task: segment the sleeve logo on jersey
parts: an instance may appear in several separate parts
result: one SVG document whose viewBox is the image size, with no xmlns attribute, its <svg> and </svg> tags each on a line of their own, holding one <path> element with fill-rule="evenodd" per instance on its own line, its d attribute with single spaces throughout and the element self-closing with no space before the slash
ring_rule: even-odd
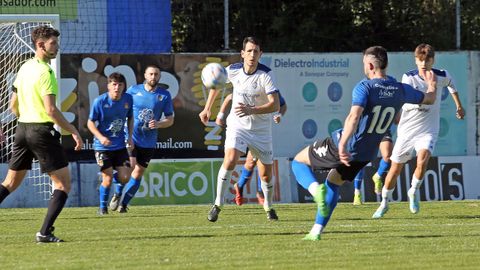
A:
<svg viewBox="0 0 480 270">
<path fill-rule="evenodd" d="M 128 102 L 125 102 L 124 107 L 124 108 L 128 110 L 130 106 Z"/>
<path fill-rule="evenodd" d="M 154 119 L 154 114 L 152 109 L 151 109 L 146 108 L 141 110 L 138 116 L 138 119 L 143 123 L 142 125 L 142 129 L 149 129 L 148 124 L 150 121 Z"/>
<path fill-rule="evenodd" d="M 163 101 L 165 97 L 164 95 L 159 95 L 158 98 L 159 101 Z"/>
<path fill-rule="evenodd" d="M 112 121 L 107 131 L 110 131 L 112 134 L 111 138 L 112 137 L 118 137 L 117 133 L 123 129 L 123 120 L 121 119 L 116 119 Z"/>
</svg>

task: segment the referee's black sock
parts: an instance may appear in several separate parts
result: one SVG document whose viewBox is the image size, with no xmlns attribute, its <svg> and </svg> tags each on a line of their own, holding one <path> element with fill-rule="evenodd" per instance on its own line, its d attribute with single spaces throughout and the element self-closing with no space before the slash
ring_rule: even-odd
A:
<svg viewBox="0 0 480 270">
<path fill-rule="evenodd" d="M 54 191 L 51 198 L 49 202 L 47 213 L 42 227 L 40 231 L 41 235 L 46 235 L 50 234 L 50 229 L 53 225 L 56 219 L 62 210 L 69 195 L 65 192 L 60 190 L 54 190 Z"/>
<path fill-rule="evenodd" d="M 0 203 L 4 201 L 3 200 L 10 194 L 10 191 L 2 185 L 0 183 Z"/>
</svg>

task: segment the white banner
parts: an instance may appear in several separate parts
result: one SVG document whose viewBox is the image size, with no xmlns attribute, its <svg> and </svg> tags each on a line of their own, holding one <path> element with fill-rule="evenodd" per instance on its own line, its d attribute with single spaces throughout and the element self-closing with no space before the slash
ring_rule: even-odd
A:
<svg viewBox="0 0 480 270">
<path fill-rule="evenodd" d="M 274 156 L 283 156 L 294 157 L 298 151 L 318 138 L 326 137 L 334 130 L 343 126 L 343 122 L 350 109 L 352 90 L 357 83 L 364 78 L 362 58 L 362 53 L 335 53 L 315 54 L 311 53 L 273 54 L 265 53 L 260 61 L 272 69 L 276 78 L 276 83 L 287 103 L 288 110 L 280 125 L 274 125 Z M 476 85 L 470 84 L 471 78 L 476 78 L 471 68 L 472 58 L 469 52 L 460 52 L 450 53 L 438 52 L 436 56 L 436 63 L 434 67 L 448 70 L 455 82 L 462 103 L 467 112 L 466 120 L 462 121 L 456 119 L 455 115 L 456 107 L 447 90 L 443 89 L 441 103 L 441 128 L 434 155 L 476 155 L 475 131 L 476 112 L 475 103 L 467 102 L 475 99 Z M 400 81 L 403 73 L 416 68 L 413 53 L 389 53 L 389 63 L 388 74 Z"/>
</svg>

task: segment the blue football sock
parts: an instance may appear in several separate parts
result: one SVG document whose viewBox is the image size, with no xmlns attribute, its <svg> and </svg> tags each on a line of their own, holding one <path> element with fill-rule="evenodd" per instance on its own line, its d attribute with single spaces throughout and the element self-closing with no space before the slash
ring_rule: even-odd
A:
<svg viewBox="0 0 480 270">
<path fill-rule="evenodd" d="M 102 185 L 100 185 L 99 190 L 100 208 L 105 209 L 107 208 L 108 200 L 109 199 L 110 187 L 105 187 Z"/>
<path fill-rule="evenodd" d="M 117 196 L 121 196 L 123 192 L 125 185 L 121 183 L 118 179 L 118 172 L 115 171 L 113 174 L 113 179 L 112 183 L 114 184 L 115 188 L 115 193 Z"/>
<path fill-rule="evenodd" d="M 141 179 L 138 180 L 131 177 L 129 181 L 126 185 L 126 191 L 124 197 L 122 201 L 122 205 L 128 205 L 130 201 L 134 196 L 138 190 L 140 186 L 141 182 Z"/>
<path fill-rule="evenodd" d="M 387 162 L 382 159 L 381 158 L 377 172 L 377 174 L 383 178 L 384 178 L 390 167 L 391 163 L 390 161 Z"/>
<path fill-rule="evenodd" d="M 357 174 L 354 179 L 354 188 L 359 190 L 361 189 L 361 185 L 364 178 L 364 169 L 362 168 Z"/>
<path fill-rule="evenodd" d="M 118 177 L 118 173 L 119 172 L 115 171 L 113 173 L 113 179 L 112 183 L 115 184 L 121 184 L 121 182 L 119 182 Z"/>
<path fill-rule="evenodd" d="M 243 188 L 245 185 L 250 179 L 253 173 L 253 169 L 252 171 L 249 171 L 244 167 L 243 166 L 242 171 L 239 180 L 237 183 L 237 184 L 240 189 L 244 189 Z"/>
<path fill-rule="evenodd" d="M 312 183 L 316 182 L 316 179 L 314 174 L 308 165 L 302 163 L 295 160 L 293 160 L 291 166 L 297 182 L 304 188 L 307 190 Z"/>
<path fill-rule="evenodd" d="M 258 174 L 257 181 L 257 192 L 263 193 L 261 192 L 263 192 L 262 188 L 261 183 L 262 182 L 260 177 Z"/>
<path fill-rule="evenodd" d="M 330 210 L 329 214 L 325 217 L 321 215 L 320 211 L 317 211 L 316 219 L 315 222 L 316 224 L 320 224 L 325 227 L 327 224 L 337 204 L 339 197 L 339 186 L 332 183 L 327 180 L 329 179 L 327 179 L 324 184 L 325 184 L 327 191 L 326 195 L 325 200 Z"/>
</svg>

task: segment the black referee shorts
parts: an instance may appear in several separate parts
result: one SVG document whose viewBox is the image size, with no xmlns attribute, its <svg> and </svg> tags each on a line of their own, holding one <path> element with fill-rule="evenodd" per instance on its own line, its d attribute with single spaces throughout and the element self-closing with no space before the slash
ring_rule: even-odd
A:
<svg viewBox="0 0 480 270">
<path fill-rule="evenodd" d="M 53 123 L 26 123 L 18 122 L 12 152 L 12 156 L 9 163 L 9 168 L 16 171 L 23 170 L 31 170 L 33 158 L 36 158 L 39 162 L 40 168 L 42 173 L 48 173 L 68 166 L 68 160 L 60 141 L 61 134 L 53 128 Z"/>
</svg>

